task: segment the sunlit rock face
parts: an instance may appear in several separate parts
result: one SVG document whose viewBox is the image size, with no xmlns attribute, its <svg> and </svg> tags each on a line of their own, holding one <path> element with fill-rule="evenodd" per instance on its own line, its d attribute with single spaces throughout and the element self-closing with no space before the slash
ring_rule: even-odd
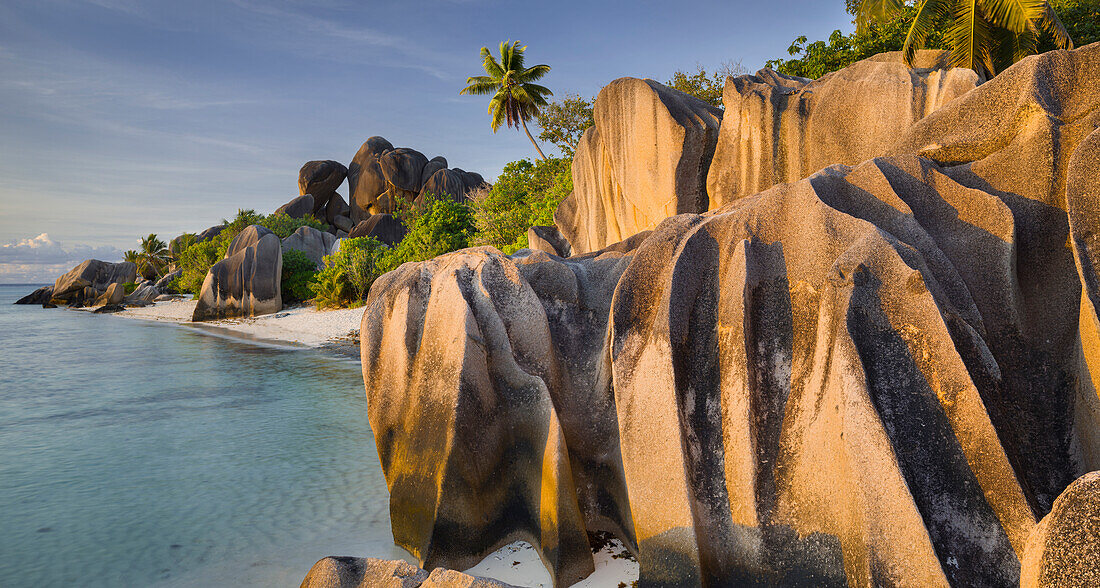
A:
<svg viewBox="0 0 1100 588">
<path fill-rule="evenodd" d="M 566 585 L 592 565 L 584 531 L 610 530 L 638 555 L 642 585 L 1018 586 L 1024 555 L 1035 574 L 1067 567 L 1054 528 L 1075 532 L 1053 502 L 1075 478 L 1100 467 L 1100 341 L 1096 309 L 1100 301 L 1100 49 L 1099 45 L 1031 57 L 909 127 L 885 155 L 852 166 L 830 165 L 799 181 L 777 185 L 702 214 L 680 214 L 599 253 L 564 259 L 538 251 L 507 257 L 489 248 L 458 252 L 386 274 L 372 288 L 362 325 L 362 354 L 370 417 L 390 489 L 395 539 L 425 561 L 462 569 L 504 542 L 522 538 L 540 547 L 558 585 Z M 1093 560 L 1069 571 L 1078 578 L 1100 573 Z M 1055 507 L 1052 522 L 1035 534 L 1038 521 Z M 1059 504 L 1085 504 L 1073 492 Z"/>
<path fill-rule="evenodd" d="M 674 214 L 707 211 L 706 174 L 715 148 L 722 111 L 698 99 L 648 79 L 620 78 L 601 90 L 594 104 L 594 126 L 585 132 L 576 150 L 572 169 L 574 192 L 562 202 L 555 214 L 555 224 L 570 243 L 574 254 L 595 251 L 656 226 L 663 219 Z"/>
<path fill-rule="evenodd" d="M 950 101 L 975 88 L 980 80 L 974 70 L 947 67 L 947 51 L 919 51 L 912 70 L 903 63 L 900 52 L 880 54 L 814 80 L 786 76 L 766 69 L 755 74 L 727 78 L 723 94 L 725 113 L 707 183 L 711 209 L 719 208 L 735 199 L 756 193 L 779 183 L 796 181 L 830 164 L 853 165 L 886 152 L 912 125 Z"/>
<path fill-rule="evenodd" d="M 1081 477 L 1068 487 L 1055 502 L 1053 509 L 1041 522 L 1028 543 L 1026 554 L 1022 563 L 1021 588 L 1092 586 L 1100 585 L 1100 568 L 1097 564 L 1100 559 L 1100 471 L 1095 471 Z"/>
</svg>

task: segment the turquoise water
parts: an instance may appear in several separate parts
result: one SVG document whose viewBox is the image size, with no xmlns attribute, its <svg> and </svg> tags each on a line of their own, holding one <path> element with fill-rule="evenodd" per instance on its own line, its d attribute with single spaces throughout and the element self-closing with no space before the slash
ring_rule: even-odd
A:
<svg viewBox="0 0 1100 588">
<path fill-rule="evenodd" d="M 0 583 L 33 586 L 297 586 L 315 560 L 330 554 L 395 558 L 406 555 L 391 544 L 385 485 L 365 413 L 366 406 L 359 363 L 316 351 L 261 346 L 207 335 L 184 327 L 81 312 L 10 304 L 33 286 L 0 286 Z"/>
</svg>

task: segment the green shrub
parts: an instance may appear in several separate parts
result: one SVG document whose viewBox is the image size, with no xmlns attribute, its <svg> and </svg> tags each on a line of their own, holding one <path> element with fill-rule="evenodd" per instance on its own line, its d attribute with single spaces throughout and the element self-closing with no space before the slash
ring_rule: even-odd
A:
<svg viewBox="0 0 1100 588">
<path fill-rule="evenodd" d="M 337 252 L 324 258 L 325 267 L 314 275 L 309 284 L 309 288 L 312 292 L 315 305 L 319 308 L 334 308 L 361 304 L 374 280 L 382 273 L 379 269 L 379 261 L 384 258 L 390 250 L 376 239 L 369 237 L 360 237 L 343 240 Z"/>
<path fill-rule="evenodd" d="M 323 231 L 328 231 L 328 226 L 311 215 L 307 215 L 301 218 L 294 218 L 284 213 L 275 213 L 262 218 L 257 224 L 266 228 L 274 232 L 280 239 L 284 239 L 292 234 L 299 228 L 303 226 L 308 226 Z"/>
<path fill-rule="evenodd" d="M 172 287 L 181 292 L 187 292 L 197 296 L 200 292 L 202 284 L 211 266 L 222 258 L 228 247 L 229 240 L 222 241 L 219 234 L 218 238 L 195 244 L 183 250 L 178 258 L 177 265 L 182 272 L 180 277 L 172 281 Z"/>
<path fill-rule="evenodd" d="M 133 293 L 136 289 L 137 285 L 133 282 L 128 282 L 123 284 L 124 295 L 129 295 Z"/>
<path fill-rule="evenodd" d="M 526 160 L 508 163 L 491 189 L 474 195 L 471 206 L 477 231 L 472 240 L 474 245 L 493 245 L 508 255 L 528 246 L 527 231 L 532 226 L 553 224 L 553 215 L 559 203 L 572 191 L 571 160 L 563 158 L 552 158 L 534 163 Z"/>
<path fill-rule="evenodd" d="M 430 197 L 420 210 L 408 217 L 409 233 L 392 249 L 386 251 L 376 263 L 380 274 L 395 269 L 403 263 L 426 260 L 449 252 L 468 247 L 475 231 L 473 214 L 470 207 L 446 197 L 438 198 Z"/>
<path fill-rule="evenodd" d="M 313 297 L 313 292 L 308 285 L 317 273 L 315 264 L 304 252 L 292 249 L 284 252 L 282 258 L 282 271 L 281 282 L 282 300 L 284 304 L 291 304 L 305 301 Z"/>
</svg>

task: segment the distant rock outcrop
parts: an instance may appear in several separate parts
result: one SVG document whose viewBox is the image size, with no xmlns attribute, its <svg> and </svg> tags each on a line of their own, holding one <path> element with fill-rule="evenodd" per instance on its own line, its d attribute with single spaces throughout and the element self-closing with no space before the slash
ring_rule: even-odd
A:
<svg viewBox="0 0 1100 588">
<path fill-rule="evenodd" d="M 275 214 L 286 214 L 292 218 L 299 219 L 312 214 L 314 209 L 314 197 L 310 194 L 306 194 L 297 197 L 275 210 Z"/>
<path fill-rule="evenodd" d="M 44 286 L 37 289 L 33 292 L 17 300 L 14 304 L 24 305 L 35 304 L 48 304 L 52 298 L 53 288 L 52 286 Z"/>
<path fill-rule="evenodd" d="M 311 194 L 314 200 L 313 216 L 323 220 L 325 208 L 347 176 L 347 168 L 340 163 L 332 160 L 312 161 L 305 163 L 299 173 L 299 178 L 298 182 L 300 195 Z"/>
<path fill-rule="evenodd" d="M 354 227 L 376 214 L 394 214 L 401 207 L 423 202 L 425 194 L 446 195 L 458 201 L 465 201 L 468 192 L 485 184 L 481 175 L 456 168 L 448 170 L 446 157 L 438 156 L 429 160 L 423 153 L 411 148 L 394 148 L 390 142 L 380 137 L 371 137 L 362 145 L 349 168 L 348 177 L 350 193 L 350 221 Z"/>
<path fill-rule="evenodd" d="M 427 564 L 463 569 L 504 541 L 523 538 L 538 549 L 558 586 L 569 585 L 592 568 L 586 533 L 611 531 L 637 555 L 645 585 L 1014 586 L 1036 582 L 1088 583 L 1099 575 L 1092 475 L 1065 490 L 1075 478 L 1100 467 L 1100 203 L 1100 44 L 1031 57 L 896 133 L 888 152 L 853 166 L 829 165 L 801 180 L 779 184 L 702 214 L 681 214 L 601 251 L 564 259 L 529 250 L 508 258 L 490 247 L 464 250 L 384 274 L 370 291 L 361 327 L 361 350 L 370 421 L 389 488 L 394 540 Z M 633 110 L 639 129 L 664 116 L 652 108 Z M 680 158 L 670 158 L 647 177 L 673 173 Z"/>
<path fill-rule="evenodd" d="M 74 304 L 92 303 L 107 290 L 113 284 L 121 284 L 134 282 L 137 276 L 136 264 L 129 262 L 112 263 L 91 259 L 83 262 L 56 280 L 52 292 L 52 299 Z"/>
<path fill-rule="evenodd" d="M 230 244 L 225 258 L 212 266 L 203 283 L 192 320 L 196 322 L 230 317 L 260 315 L 276 312 L 282 308 L 281 291 L 282 249 L 280 240 L 272 231 L 257 225 L 251 225 L 238 234 Z"/>
<path fill-rule="evenodd" d="M 569 241 L 575 254 L 594 251 L 655 226 L 666 217 L 681 213 L 707 211 L 706 175 L 717 142 L 722 111 L 696 98 L 651 80 L 624 78 L 614 81 L 599 92 L 594 105 L 595 126 L 584 132 L 573 161 L 574 192 L 559 205 L 554 222 Z"/>
</svg>

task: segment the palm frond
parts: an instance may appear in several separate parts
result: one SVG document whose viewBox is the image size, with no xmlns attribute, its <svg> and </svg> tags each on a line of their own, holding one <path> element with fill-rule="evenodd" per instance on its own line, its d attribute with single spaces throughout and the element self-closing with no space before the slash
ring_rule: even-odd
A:
<svg viewBox="0 0 1100 588">
<path fill-rule="evenodd" d="M 885 23 L 904 8 L 904 0 L 862 0 L 857 10 L 857 31 L 860 33 L 865 33 L 872 22 Z"/>
<path fill-rule="evenodd" d="M 1057 47 L 1063 49 L 1070 50 L 1074 48 L 1074 43 L 1064 25 L 1049 2 L 1044 2 L 1044 7 L 1041 15 L 1036 21 L 1042 29 L 1050 33 L 1053 37 L 1054 42 Z"/>
<path fill-rule="evenodd" d="M 1047 0 L 981 0 L 980 5 L 981 11 L 989 22 L 996 26 L 1004 28 L 1015 33 L 1020 33 L 1027 30 L 1028 21 L 1042 17 Z"/>
<path fill-rule="evenodd" d="M 553 93 L 550 89 L 540 85 L 531 83 L 525 83 L 523 86 L 528 94 L 541 98 L 547 96 L 553 96 Z"/>
<path fill-rule="evenodd" d="M 907 34 L 903 47 L 903 53 L 906 64 L 911 66 L 917 50 L 923 47 L 928 35 L 932 32 L 939 17 L 946 15 L 950 12 L 950 4 L 954 3 L 953 0 L 920 0 L 917 8 L 917 12 Z"/>
<path fill-rule="evenodd" d="M 467 87 L 459 91 L 460 95 L 485 95 L 492 94 L 499 90 L 501 86 L 500 82 L 493 81 L 476 82 L 478 81 L 471 82 Z"/>
<path fill-rule="evenodd" d="M 534 81 L 542 78 L 551 70 L 550 66 L 543 64 L 539 64 L 523 70 L 519 73 L 517 77 L 519 81 L 524 82 Z"/>
<path fill-rule="evenodd" d="M 481 49 L 482 63 L 483 68 L 488 75 L 496 79 L 500 79 L 504 77 L 504 70 L 486 46 Z"/>
<path fill-rule="evenodd" d="M 991 76 L 995 71 L 989 49 L 993 39 L 993 31 L 980 9 L 980 0 L 959 0 L 956 5 L 954 19 L 946 34 L 952 48 L 951 52 L 952 64 L 958 67 L 970 68 L 980 72 L 983 67 Z"/>
<path fill-rule="evenodd" d="M 1038 31 L 1033 26 L 1021 33 L 1015 33 L 1005 28 L 998 28 L 993 31 L 994 44 L 991 52 L 992 64 L 998 72 L 1003 70 L 1027 56 L 1036 53 L 1039 39 Z"/>
</svg>

